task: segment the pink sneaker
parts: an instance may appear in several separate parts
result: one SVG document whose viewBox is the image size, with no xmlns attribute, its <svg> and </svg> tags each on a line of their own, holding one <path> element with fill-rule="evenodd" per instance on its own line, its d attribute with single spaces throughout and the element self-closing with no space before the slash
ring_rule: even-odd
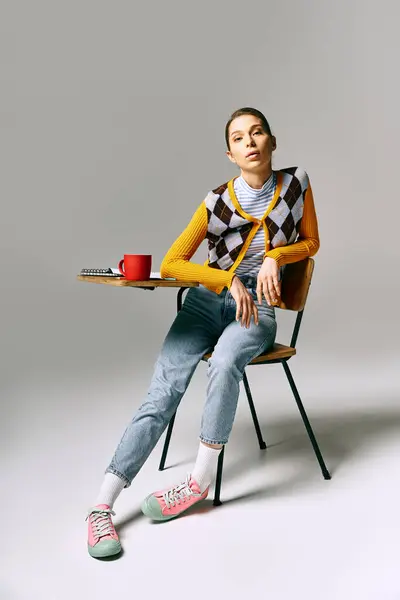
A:
<svg viewBox="0 0 400 600">
<path fill-rule="evenodd" d="M 116 515 L 107 504 L 100 504 L 90 509 L 86 518 L 88 521 L 88 551 L 91 556 L 97 558 L 102 558 L 118 554 L 121 550 L 121 545 L 119 539 L 112 522 L 111 515 Z"/>
<path fill-rule="evenodd" d="M 169 520 L 178 516 L 192 506 L 208 496 L 209 486 L 202 494 L 196 481 L 190 475 L 189 474 L 184 482 L 166 490 L 155 492 L 146 497 L 142 504 L 141 509 L 144 514 L 154 520 L 161 521 Z"/>
</svg>

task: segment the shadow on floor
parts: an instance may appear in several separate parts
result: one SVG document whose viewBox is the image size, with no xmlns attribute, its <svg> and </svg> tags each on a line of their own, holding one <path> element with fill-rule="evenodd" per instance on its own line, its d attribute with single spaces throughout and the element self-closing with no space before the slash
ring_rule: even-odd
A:
<svg viewBox="0 0 400 600">
<path fill-rule="evenodd" d="M 226 446 L 221 493 L 222 505 L 243 500 L 259 499 L 265 496 L 271 497 L 280 496 L 307 488 L 316 481 L 316 475 L 323 479 L 321 471 L 308 436 L 299 413 L 294 412 L 293 416 L 272 419 L 268 422 L 260 418 L 260 425 L 268 450 L 260 450 L 252 421 L 237 420 L 234 425 L 233 440 Z M 399 409 L 370 409 L 344 412 L 335 414 L 308 414 L 315 435 L 325 462 L 333 480 L 340 467 L 356 455 L 371 447 L 379 447 L 380 441 L 391 435 L 400 434 L 400 398 Z M 276 484 L 264 483 L 257 489 L 226 500 L 223 496 L 224 483 L 233 480 L 247 472 L 261 469 L 263 472 L 269 464 L 286 463 L 294 458 L 301 466 L 295 476 Z M 211 489 L 208 499 L 184 514 L 202 513 L 212 509 L 213 489 Z M 139 509 L 118 523 L 118 529 L 137 520 L 142 514 Z M 166 468 L 172 468 L 188 461 L 188 456 L 182 456 L 182 460 L 169 466 L 167 458 Z M 230 452 L 239 458 L 233 461 L 229 460 Z M 325 485 L 331 485 L 328 480 Z"/>
</svg>

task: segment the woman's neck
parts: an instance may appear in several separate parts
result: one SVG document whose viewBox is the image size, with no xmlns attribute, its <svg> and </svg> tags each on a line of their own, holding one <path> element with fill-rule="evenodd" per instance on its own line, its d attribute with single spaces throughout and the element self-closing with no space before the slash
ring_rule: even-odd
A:
<svg viewBox="0 0 400 600">
<path fill-rule="evenodd" d="M 261 189 L 265 183 L 270 177 L 272 174 L 272 167 L 270 166 L 268 170 L 261 173 L 245 172 L 241 169 L 241 176 L 251 188 L 256 189 Z"/>
</svg>

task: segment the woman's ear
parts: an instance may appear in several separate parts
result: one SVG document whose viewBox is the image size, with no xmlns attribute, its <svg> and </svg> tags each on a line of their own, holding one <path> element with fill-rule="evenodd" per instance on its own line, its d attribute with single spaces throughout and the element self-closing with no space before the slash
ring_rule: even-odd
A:
<svg viewBox="0 0 400 600">
<path fill-rule="evenodd" d="M 276 150 L 277 146 L 276 137 L 274 136 L 272 136 L 272 149 L 273 151 Z"/>
<path fill-rule="evenodd" d="M 226 155 L 227 155 L 230 161 L 236 164 L 236 160 L 233 157 L 230 151 L 226 151 Z"/>
</svg>

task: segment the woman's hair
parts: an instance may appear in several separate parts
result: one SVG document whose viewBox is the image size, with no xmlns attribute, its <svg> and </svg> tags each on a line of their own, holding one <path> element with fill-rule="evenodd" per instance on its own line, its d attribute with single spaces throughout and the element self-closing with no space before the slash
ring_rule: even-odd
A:
<svg viewBox="0 0 400 600">
<path fill-rule="evenodd" d="M 259 110 L 249 107 L 245 107 L 237 110 L 231 115 L 226 125 L 225 130 L 225 138 L 228 149 L 230 152 L 229 133 L 229 127 L 233 120 L 240 116 L 248 114 L 252 115 L 260 119 L 264 130 L 268 135 L 272 135 L 271 129 L 269 124 L 267 120 L 263 114 Z"/>
</svg>

